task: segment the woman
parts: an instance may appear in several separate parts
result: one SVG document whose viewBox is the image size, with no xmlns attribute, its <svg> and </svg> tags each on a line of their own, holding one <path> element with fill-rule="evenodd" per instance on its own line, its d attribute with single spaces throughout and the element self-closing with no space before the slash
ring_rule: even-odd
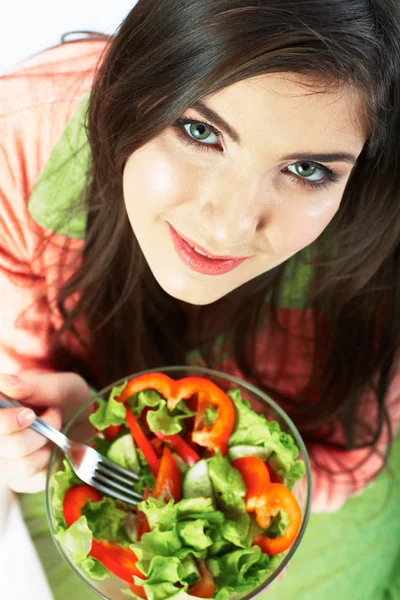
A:
<svg viewBox="0 0 400 600">
<path fill-rule="evenodd" d="M 89 385 L 98 388 L 133 371 L 170 364 L 204 364 L 251 380 L 277 400 L 291 414 L 309 446 L 314 478 L 313 512 L 337 512 L 351 495 L 359 494 L 381 471 L 400 418 L 398 356 L 400 326 L 398 275 L 399 248 L 400 8 L 394 0 L 267 1 L 243 0 L 141 0 L 108 44 L 98 40 L 64 45 L 36 57 L 2 80 L 2 138 L 5 170 L 2 176 L 1 271 L 3 327 L 0 360 L 1 390 L 31 405 L 45 409 L 44 418 L 58 428 L 90 395 Z M 42 490 L 50 449 L 27 428 L 33 412 L 11 409 L 0 413 L 0 468 L 12 491 L 35 492 Z M 389 589 L 396 566 L 397 541 L 364 590 L 354 569 L 354 552 L 370 575 L 364 533 L 339 569 L 347 572 L 319 595 L 335 598 L 358 585 L 360 598 L 378 598 Z M 293 585 L 287 597 L 310 598 L 327 575 L 323 568 L 311 587 L 289 573 L 281 587 Z M 394 540 L 400 524 L 391 522 L 390 506 L 380 508 Z M 371 532 L 383 534 L 383 525 L 367 517 Z M 342 553 L 352 545 L 341 528 Z M 328 547 L 326 563 L 337 561 Z M 66 590 L 56 589 L 56 598 L 63 598 Z M 29 499 L 23 499 L 28 520 Z M 321 536 L 324 523 L 315 521 Z"/>
</svg>

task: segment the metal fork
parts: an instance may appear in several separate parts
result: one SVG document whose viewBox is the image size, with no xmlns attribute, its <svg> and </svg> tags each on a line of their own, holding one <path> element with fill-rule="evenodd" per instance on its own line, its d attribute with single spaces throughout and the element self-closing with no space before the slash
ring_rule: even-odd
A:
<svg viewBox="0 0 400 600">
<path fill-rule="evenodd" d="M 81 480 L 104 494 L 133 505 L 142 499 L 141 495 L 133 490 L 133 484 L 140 479 L 138 475 L 121 467 L 103 456 L 94 449 L 81 443 L 73 441 L 38 417 L 29 427 L 56 444 L 69 459 L 72 469 Z M 25 407 L 16 400 L 0 392 L 0 408 Z"/>
</svg>

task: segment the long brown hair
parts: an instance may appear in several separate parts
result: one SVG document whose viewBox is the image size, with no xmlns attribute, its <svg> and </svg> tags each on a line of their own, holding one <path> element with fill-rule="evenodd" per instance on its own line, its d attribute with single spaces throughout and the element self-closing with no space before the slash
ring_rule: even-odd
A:
<svg viewBox="0 0 400 600">
<path fill-rule="evenodd" d="M 144 368 L 184 363 L 188 350 L 199 347 L 210 367 L 215 366 L 215 354 L 208 351 L 215 337 L 223 332 L 242 373 L 292 409 L 293 416 L 306 437 L 316 437 L 312 430 L 336 417 L 342 424 L 346 447 L 374 446 L 387 419 L 386 397 L 399 344 L 400 326 L 400 260 L 399 237 L 400 195 L 400 4 L 395 0 L 177 0 L 140 0 L 110 41 L 95 80 L 89 104 L 87 133 L 93 157 L 86 201 L 88 218 L 82 267 L 59 294 L 59 307 L 65 319 L 60 335 L 72 330 L 76 319 L 84 315 L 89 327 L 93 363 L 92 380 L 98 386 Z M 249 282 L 214 304 L 199 309 L 195 317 L 161 289 L 148 267 L 126 216 L 122 190 L 122 171 L 128 156 L 170 125 L 196 101 L 242 79 L 273 72 L 290 72 L 311 76 L 316 85 L 309 87 L 312 94 L 332 86 L 351 85 L 362 97 L 370 134 L 345 190 L 340 210 L 321 238 L 308 249 L 314 268 L 305 303 L 315 316 L 314 372 L 301 398 L 281 398 L 260 379 L 259 364 L 252 359 L 257 327 L 267 314 L 271 331 L 280 327 L 277 310 L 287 269 L 301 260 L 301 255 Z M 377 416 L 373 427 L 363 419 L 363 397 L 372 392 Z M 72 310 L 66 308 L 66 300 L 78 290 L 81 298 Z M 311 389 L 318 389 L 317 401 L 305 402 Z"/>
</svg>

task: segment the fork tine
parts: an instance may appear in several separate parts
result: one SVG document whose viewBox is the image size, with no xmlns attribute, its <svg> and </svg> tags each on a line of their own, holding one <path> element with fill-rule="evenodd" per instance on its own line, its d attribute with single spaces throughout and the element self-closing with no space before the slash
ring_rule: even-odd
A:
<svg viewBox="0 0 400 600">
<path fill-rule="evenodd" d="M 105 475 L 100 471 L 96 470 L 93 476 L 93 479 L 97 480 L 103 483 L 113 489 L 120 491 L 125 494 L 130 495 L 138 501 L 142 500 L 142 495 L 111 479 L 109 476 Z"/>
<path fill-rule="evenodd" d="M 138 499 L 130 497 L 124 493 L 114 490 L 92 478 L 88 483 L 99 491 L 107 496 L 110 496 L 118 500 L 120 500 L 128 504 L 135 505 L 138 503 Z"/>
<path fill-rule="evenodd" d="M 125 487 L 132 488 L 133 484 L 137 482 L 137 479 L 133 480 L 121 475 L 108 467 L 109 466 L 99 461 L 96 466 L 96 470 L 104 474 L 109 478 L 113 478 L 121 482 Z"/>
<path fill-rule="evenodd" d="M 111 471 L 116 471 L 132 482 L 139 481 L 141 477 L 137 474 L 121 467 L 112 461 L 101 455 L 101 459 L 98 464 L 105 465 Z"/>
</svg>

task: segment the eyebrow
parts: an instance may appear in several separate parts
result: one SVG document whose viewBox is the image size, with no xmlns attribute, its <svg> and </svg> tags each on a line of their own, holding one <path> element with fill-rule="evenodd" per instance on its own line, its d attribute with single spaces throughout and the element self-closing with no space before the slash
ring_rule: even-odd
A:
<svg viewBox="0 0 400 600">
<path fill-rule="evenodd" d="M 293 153 L 282 158 L 282 160 L 306 160 L 318 162 L 346 162 L 351 164 L 355 164 L 357 160 L 356 156 L 350 153 L 344 152 L 322 153 L 303 152 L 301 153 Z M 228 134 L 229 136 L 235 143 L 240 144 L 241 140 L 237 130 L 233 127 L 211 108 L 202 101 L 198 101 L 192 105 L 192 109 L 195 110 L 205 118 L 213 123 Z"/>
<path fill-rule="evenodd" d="M 351 164 L 355 164 L 357 160 L 356 156 L 352 154 L 344 152 L 324 153 L 310 153 L 305 152 L 301 153 L 294 153 L 290 155 L 285 156 L 282 160 L 305 160 L 319 162 L 346 162 Z"/>
<path fill-rule="evenodd" d="M 198 100 L 196 103 L 192 105 L 192 108 L 201 114 L 205 118 L 211 121 L 225 132 L 235 143 L 240 144 L 240 137 L 237 131 L 228 123 L 217 113 L 203 102 Z"/>
</svg>

